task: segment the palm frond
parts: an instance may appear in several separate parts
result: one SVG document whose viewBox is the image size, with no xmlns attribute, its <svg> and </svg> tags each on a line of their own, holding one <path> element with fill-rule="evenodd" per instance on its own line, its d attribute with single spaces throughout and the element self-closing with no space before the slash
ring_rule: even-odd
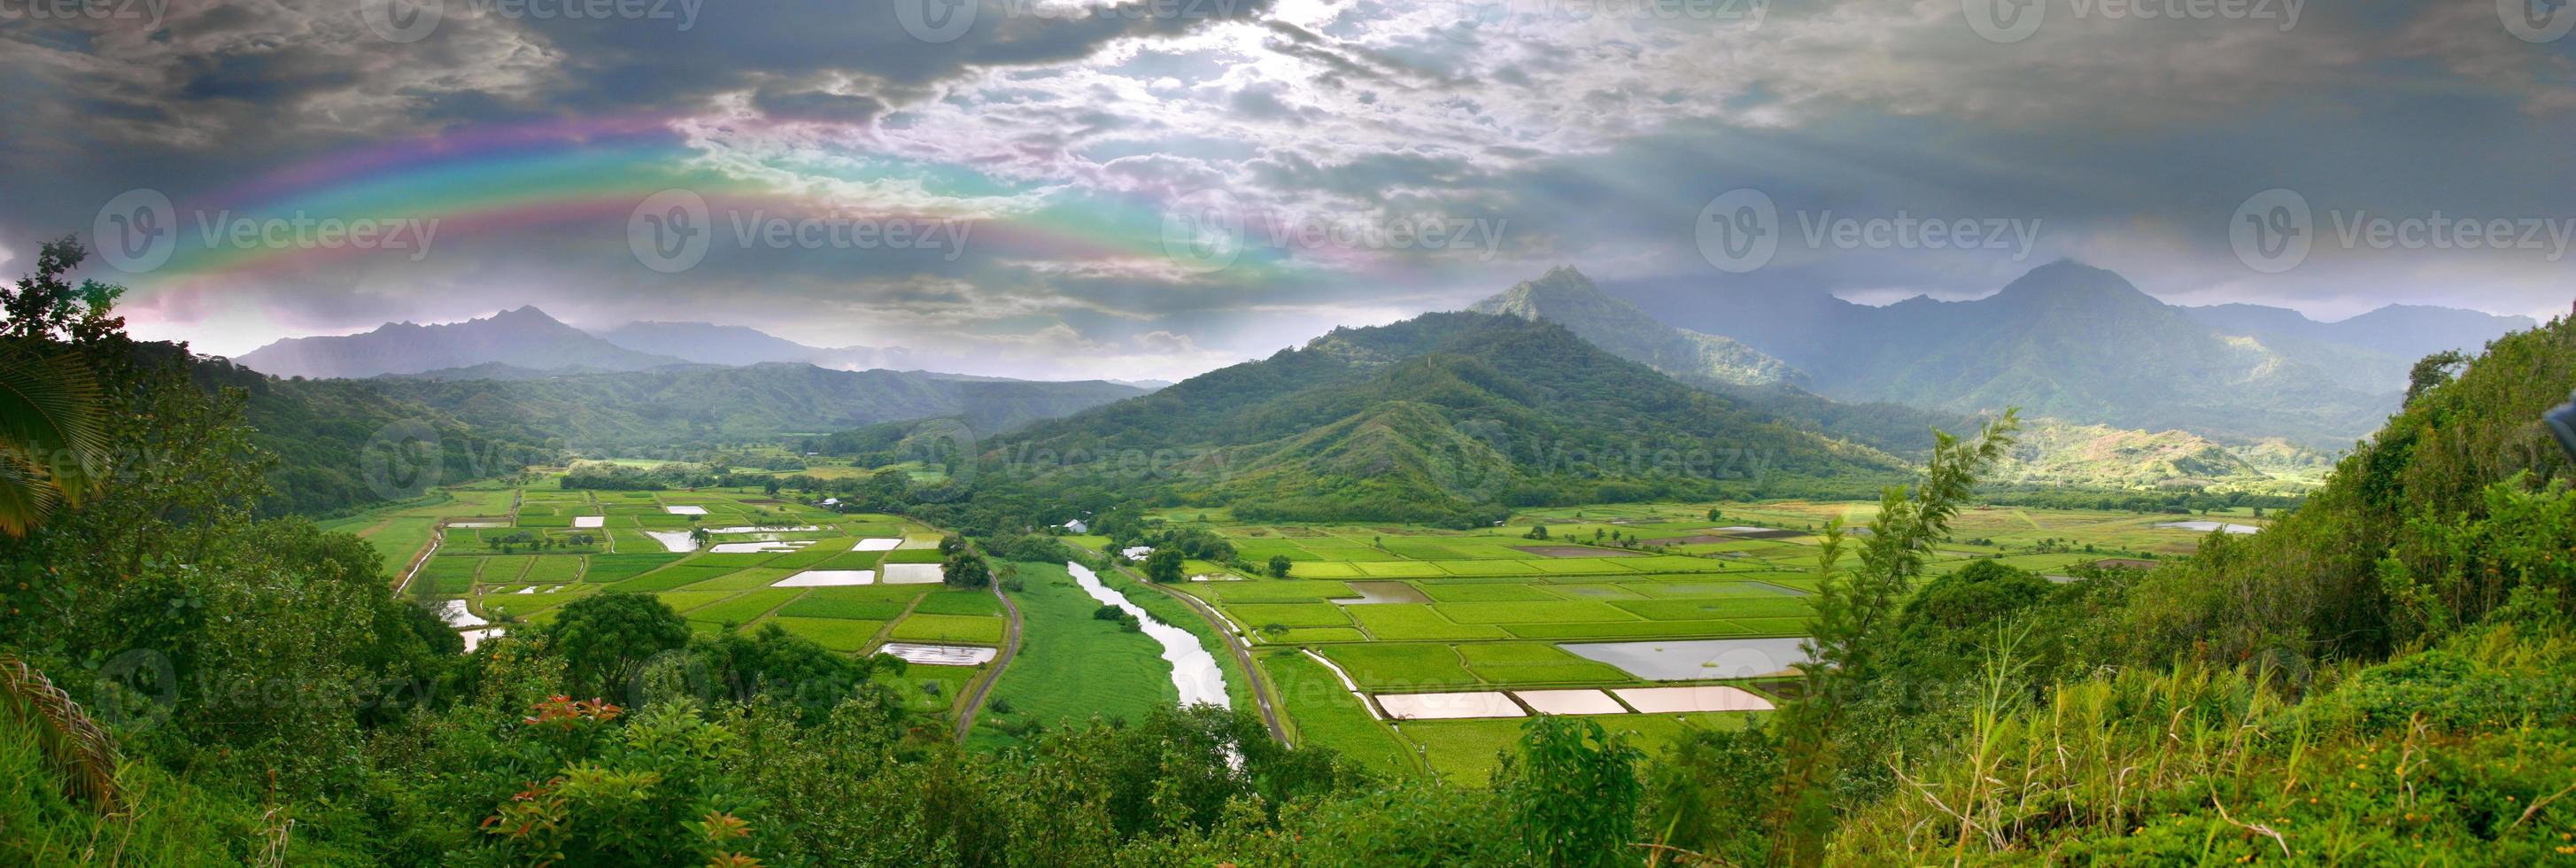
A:
<svg viewBox="0 0 2576 868">
<path fill-rule="evenodd" d="M 57 503 L 78 505 L 95 486 L 97 476 L 104 472 L 108 449 L 104 395 L 99 385 L 75 356 L 44 352 L 22 345 L 0 345 L 0 532 L 21 536 Z"/>
<path fill-rule="evenodd" d="M 120 761 L 112 739 L 71 698 L 44 675 L 12 654 L 0 654 L 0 711 L 27 721 L 37 730 L 46 753 L 62 771 L 67 796 L 92 802 L 103 814 L 119 811 L 123 800 L 115 776 Z"/>
</svg>

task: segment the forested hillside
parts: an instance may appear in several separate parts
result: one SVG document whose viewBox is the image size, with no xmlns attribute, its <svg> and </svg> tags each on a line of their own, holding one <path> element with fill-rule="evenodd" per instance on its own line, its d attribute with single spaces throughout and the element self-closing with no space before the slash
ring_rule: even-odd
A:
<svg viewBox="0 0 2576 868">
<path fill-rule="evenodd" d="M 1238 515 L 1464 523 L 1498 520 L 1508 506 L 1830 490 L 1860 492 L 1890 477 L 1896 463 L 1880 451 L 1828 438 L 1721 396 L 1686 387 L 1644 366 L 1602 351 L 1555 324 L 1470 313 L 1434 313 L 1385 327 L 1336 330 L 1299 349 L 1205 374 L 1146 396 L 1057 420 L 987 444 L 979 485 L 1114 490 L 1134 499 L 1233 504 Z"/>
</svg>

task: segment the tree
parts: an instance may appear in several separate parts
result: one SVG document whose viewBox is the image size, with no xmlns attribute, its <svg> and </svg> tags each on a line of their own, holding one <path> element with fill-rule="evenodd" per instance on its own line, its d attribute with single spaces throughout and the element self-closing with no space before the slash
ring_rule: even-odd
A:
<svg viewBox="0 0 2576 868">
<path fill-rule="evenodd" d="M 943 560 L 943 582 L 951 588 L 987 588 L 993 582 L 993 573 L 989 563 L 982 554 L 971 549 L 962 547 Z"/>
<path fill-rule="evenodd" d="M 555 621 L 546 628 L 551 643 L 565 660 L 568 678 L 577 689 L 593 695 L 602 695 L 630 683 L 654 655 L 688 644 L 691 634 L 684 620 L 659 598 L 649 594 L 611 592 L 588 596 L 564 605 Z"/>
<path fill-rule="evenodd" d="M 2409 373 L 2409 385 L 2402 403 L 2410 405 L 2423 393 L 2437 386 L 2450 382 L 2455 376 L 2457 369 L 2466 365 L 2467 357 L 2457 350 L 2443 350 L 2426 356 L 2414 363 Z"/>
<path fill-rule="evenodd" d="M 774 497 L 780 493 L 781 487 L 779 480 L 774 475 L 764 479 L 763 488 L 764 493 L 769 496 Z"/>
<path fill-rule="evenodd" d="M 74 236 L 40 245 L 36 271 L 0 291 L 0 381 L 0 533 L 21 537 L 58 505 L 77 506 L 96 490 L 108 456 L 106 391 L 74 349 L 122 339 L 122 320 L 109 312 L 125 288 L 86 279 L 76 288 L 65 278 L 89 253 Z"/>
<path fill-rule="evenodd" d="M 712 541 L 712 533 L 706 528 L 702 526 L 693 526 L 689 533 L 689 538 L 696 548 L 707 548 Z"/>
<path fill-rule="evenodd" d="M 1179 582 L 1185 579 L 1182 553 L 1176 549 L 1167 547 L 1157 549 L 1150 553 L 1144 562 L 1144 571 L 1149 580 L 1159 583 L 1172 583 Z"/>
<path fill-rule="evenodd" d="M 1268 559 L 1268 572 L 1275 578 L 1287 578 L 1290 574 L 1293 563 L 1291 559 L 1284 555 L 1275 555 Z"/>
<path fill-rule="evenodd" d="M 1892 644 L 1898 601 L 1904 598 L 1981 477 L 2007 454 L 2019 425 L 2016 411 L 2009 409 L 1968 442 L 1939 430 L 1924 482 L 1918 488 L 1888 487 L 1860 550 L 1860 566 L 1846 575 L 1839 566 L 1846 540 L 1841 517 L 1828 520 L 1819 554 L 1819 586 L 1800 699 L 1784 707 L 1776 718 L 1783 743 L 1783 770 L 1773 826 L 1783 831 L 1778 861 L 1799 865 L 1819 864 L 1834 821 L 1833 794 L 1841 770 L 1837 742 L 1849 701 L 1848 686 L 1875 683 Z"/>
<path fill-rule="evenodd" d="M 1547 528 L 1543 523 L 1533 525 L 1532 529 L 1525 534 L 1525 538 L 1539 540 L 1544 540 L 1549 539 L 1549 532 Z"/>
<path fill-rule="evenodd" d="M 1505 788 L 1528 849 L 1538 865 L 1562 868 L 1627 865 L 1641 789 L 1634 766 L 1643 753 L 1590 719 L 1541 715 L 1524 724 L 1518 759 L 1502 771 L 1508 782 Z"/>
<path fill-rule="evenodd" d="M 1711 507 L 1706 514 L 1706 519 L 1712 522 L 1721 520 L 1721 510 L 1716 507 Z"/>
</svg>

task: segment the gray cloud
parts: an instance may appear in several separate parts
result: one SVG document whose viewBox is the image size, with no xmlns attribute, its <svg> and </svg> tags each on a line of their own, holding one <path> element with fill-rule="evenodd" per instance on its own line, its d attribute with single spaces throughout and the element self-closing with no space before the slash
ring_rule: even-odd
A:
<svg viewBox="0 0 2576 868">
<path fill-rule="evenodd" d="M 1824 289 L 1860 299 L 1984 295 L 2030 267 L 2065 255 L 2112 268 L 2168 300 L 2282 303 L 2334 317 L 2397 301 L 2541 314 L 2566 307 L 2566 263 L 2539 250 L 2394 249 L 2324 243 L 2295 270 L 2265 275 L 2237 260 L 2226 233 L 2240 203 L 2272 186 L 2299 190 L 2330 237 L 2336 218 L 2575 218 L 2576 184 L 2560 165 L 2576 95 L 2576 43 L 2515 40 L 2486 4 L 2310 4 L 2296 20 L 2134 20 L 2049 2 L 2041 29 L 2018 42 L 1983 39 L 1951 0 L 1863 4 L 1772 3 L 1758 20 L 1568 13 L 1566 4 L 1200 3 L 1201 14 L 1156 17 L 1145 2 L 1067 17 L 1071 5 L 975 0 L 972 25 L 945 43 L 908 34 L 896 3 L 705 7 L 693 22 L 517 19 L 451 10 L 434 35 L 410 44 L 376 42 L 344 4 L 217 2 L 174 11 L 163 27 L 0 25 L 0 70 L 31 84 L 0 96 L 15 125 L 0 149 L 0 252 L 88 223 L 99 203 L 131 186 L 200 191 L 431 133 L 601 118 L 667 119 L 665 174 L 692 184 L 749 186 L 791 194 L 769 217 L 908 214 L 988 226 L 961 250 L 776 249 L 724 243 L 677 276 L 638 267 L 618 208 L 456 235 L 421 263 L 362 256 L 186 281 L 135 278 L 137 327 L 236 351 L 282 334 L 357 330 L 386 319 L 450 319 L 529 302 L 596 325 L 621 317 L 741 321 L 814 343 L 955 344 L 991 372 L 1171 376 L 1270 351 L 1331 327 L 1455 305 L 1560 262 L 1606 277 Z M 1793 244 L 1751 275 L 1716 271 L 1694 243 L 1701 206 L 1739 186 L 1769 194 L 1789 225 L 1830 216 L 2005 220 L 2036 227 L 2029 249 L 1967 251 Z M 1221 190 L 1250 229 L 1238 259 L 1213 271 L 1174 261 L 1164 234 L 1175 205 Z M 1431 221 L 1484 229 L 1477 243 L 1427 247 L 1407 234 Z"/>
</svg>

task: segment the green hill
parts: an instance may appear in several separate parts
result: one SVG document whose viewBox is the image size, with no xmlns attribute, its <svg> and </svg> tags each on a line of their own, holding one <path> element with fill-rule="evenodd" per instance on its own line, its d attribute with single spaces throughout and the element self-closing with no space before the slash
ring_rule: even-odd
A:
<svg viewBox="0 0 2576 868">
<path fill-rule="evenodd" d="M 1116 490 L 1138 499 L 1229 504 L 1241 517 L 1414 521 L 1456 525 L 1499 518 L 1508 506 L 1734 494 L 1869 490 L 1892 477 L 1896 462 L 1879 450 L 1838 441 L 1720 395 L 1694 389 L 1591 345 L 1557 324 L 1471 313 L 1436 313 L 1388 326 L 1338 330 L 1268 359 L 1217 370 L 1148 395 L 1049 422 L 988 444 L 983 473 L 1044 490 Z"/>
</svg>

